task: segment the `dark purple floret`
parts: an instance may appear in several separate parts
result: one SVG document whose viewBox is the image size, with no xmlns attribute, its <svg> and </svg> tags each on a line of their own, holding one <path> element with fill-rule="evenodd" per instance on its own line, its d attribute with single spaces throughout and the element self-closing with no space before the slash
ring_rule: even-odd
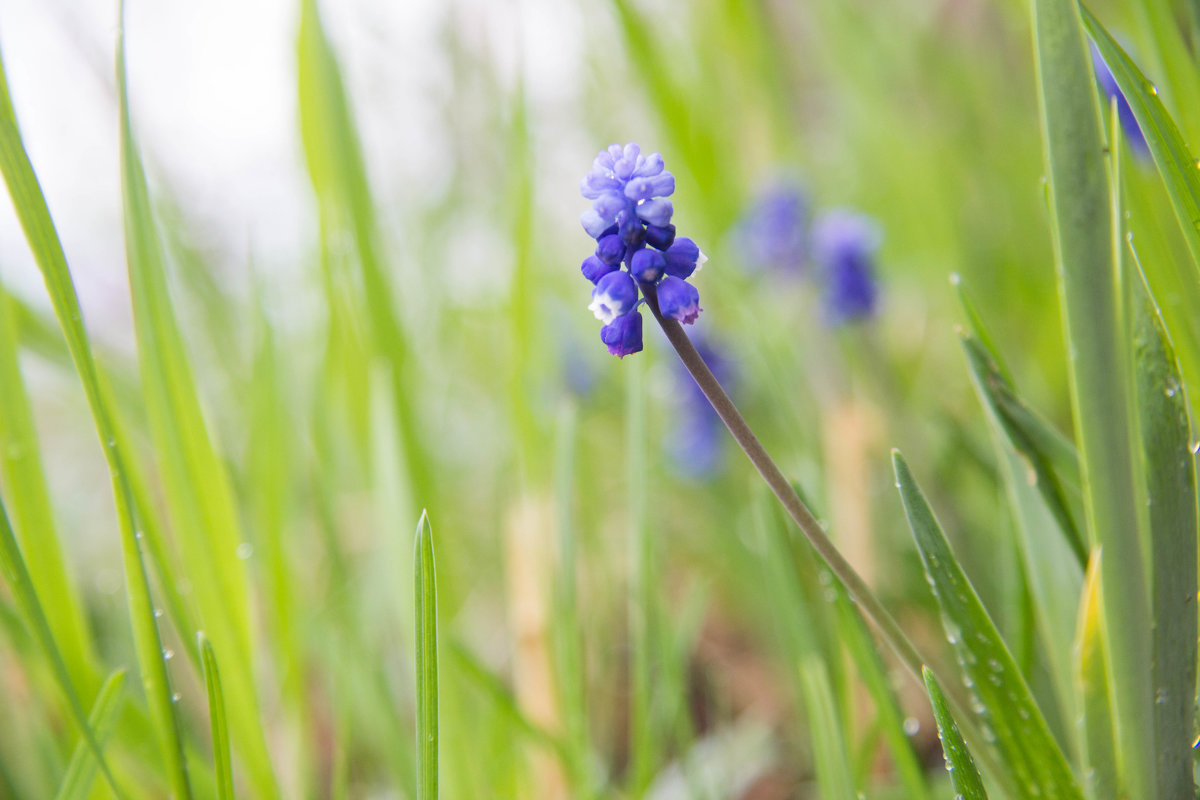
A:
<svg viewBox="0 0 1200 800">
<path fill-rule="evenodd" d="M 874 255 L 880 240 L 879 230 L 871 218 L 846 210 L 835 210 L 827 213 L 815 223 L 813 237 L 814 255 L 825 285 L 824 305 L 827 320 L 834 324 L 867 318 L 874 314 L 877 301 L 878 290 L 874 276 Z"/>
<path fill-rule="evenodd" d="M 648 248 L 644 248 L 635 252 L 629 262 L 630 273 L 638 280 L 644 283 L 654 283 L 664 274 L 666 263 L 663 254 L 659 251 Z"/>
<path fill-rule="evenodd" d="M 617 266 L 624 256 L 626 249 L 626 245 L 621 241 L 620 237 L 614 234 L 610 234 L 601 237 L 598 241 L 595 256 L 608 265 Z"/>
<path fill-rule="evenodd" d="M 601 340 L 608 348 L 610 354 L 620 357 L 641 351 L 643 347 L 642 324 L 642 315 L 637 310 L 615 319 L 601 329 Z"/>
<path fill-rule="evenodd" d="M 617 270 L 617 266 L 607 263 L 597 256 L 593 255 L 584 260 L 581 267 L 582 274 L 590 281 L 594 284 L 606 275 Z"/>
<path fill-rule="evenodd" d="M 661 313 L 665 317 L 676 320 L 684 324 L 691 324 L 696 320 L 700 312 L 698 291 L 693 286 L 682 279 L 668 275 L 662 279 L 658 286 L 658 299 Z"/>
<path fill-rule="evenodd" d="M 678 237 L 664 254 L 666 263 L 665 272 L 669 275 L 683 279 L 690 277 L 707 259 L 701 252 L 698 246 L 690 239 L 686 237 Z"/>
<path fill-rule="evenodd" d="M 648 225 L 646 229 L 646 243 L 650 246 L 662 251 L 668 249 L 674 241 L 676 233 L 675 225 L 658 226 Z"/>
<path fill-rule="evenodd" d="M 601 278 L 592 292 L 592 302 L 589 306 L 596 318 L 608 325 L 617 317 L 627 314 L 634 309 L 638 301 L 638 290 L 633 280 L 627 273 L 620 271 L 613 271 Z"/>
<path fill-rule="evenodd" d="M 1092 62 L 1097 81 L 1109 102 L 1114 96 L 1117 101 L 1117 110 L 1119 122 L 1132 151 L 1138 156 L 1144 158 L 1149 156 L 1149 149 L 1143 134 L 1128 102 L 1120 90 L 1112 73 L 1095 44 L 1090 42 Z"/>
</svg>

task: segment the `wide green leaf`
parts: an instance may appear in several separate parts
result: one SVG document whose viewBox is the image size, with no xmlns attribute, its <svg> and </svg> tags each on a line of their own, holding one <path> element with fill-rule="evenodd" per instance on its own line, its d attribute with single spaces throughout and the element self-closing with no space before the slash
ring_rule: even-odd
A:
<svg viewBox="0 0 1200 800">
<path fill-rule="evenodd" d="M 1125 242 L 1121 226 L 1119 179 L 1114 177 L 1096 87 L 1077 0 L 1034 0 L 1032 5 L 1036 70 L 1061 308 L 1067 348 L 1073 418 L 1082 467 L 1084 503 L 1090 546 L 1103 548 L 1103 605 L 1123 789 L 1133 797 L 1153 798 L 1153 696 L 1151 678 L 1148 574 L 1144 554 L 1148 548 L 1141 519 L 1134 445 L 1133 378 L 1128 274 L 1122 269 Z"/>
<path fill-rule="evenodd" d="M 1147 293 L 1140 291 L 1135 339 L 1139 428 L 1142 445 L 1152 547 L 1154 635 L 1155 741 L 1159 798 L 1185 797 L 1193 791 L 1192 747 L 1197 647 L 1197 556 L 1198 528 L 1194 461 L 1187 399 L 1178 365 L 1157 309 Z"/>
<path fill-rule="evenodd" d="M 1052 736 L 1044 718 L 1012 656 L 955 556 L 942 530 L 901 455 L 894 451 L 893 458 L 896 478 L 909 525 L 917 545 L 930 584 L 941 611 L 946 634 L 957 655 L 971 699 L 971 707 L 986 745 L 993 747 L 1006 774 L 997 776 L 1011 784 L 1007 787 L 1015 797 L 1039 798 L 1052 797 L 1064 800 L 1083 797 L 1060 746 Z"/>
<path fill-rule="evenodd" d="M 933 673 L 926 667 L 923 674 L 935 718 L 947 768 L 951 775 L 951 780 L 958 797 L 962 800 L 987 800 L 987 795 L 977 768 L 952 714 L 945 696 Z"/>
</svg>

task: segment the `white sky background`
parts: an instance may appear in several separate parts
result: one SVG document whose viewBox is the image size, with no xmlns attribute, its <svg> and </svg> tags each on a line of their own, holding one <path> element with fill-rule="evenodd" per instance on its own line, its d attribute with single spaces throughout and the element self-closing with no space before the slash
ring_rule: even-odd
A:
<svg viewBox="0 0 1200 800">
<path fill-rule="evenodd" d="M 218 270 L 240 269 L 252 253 L 255 263 L 274 272 L 296 268 L 313 253 L 315 220 L 297 124 L 294 46 L 300 0 L 128 0 L 125 19 L 133 122 L 152 178 L 166 179 L 190 223 L 215 244 L 224 262 L 213 265 Z M 92 335 L 129 347 L 131 339 L 121 219 L 116 108 L 112 85 L 117 10 L 115 0 L 0 0 L 0 42 L 19 123 L 64 244 Z M 385 214 L 421 201 L 412 190 L 438 186 L 438 170 L 445 170 L 444 115 L 438 104 L 451 79 L 443 48 L 445 17 L 453 4 L 440 0 L 324 0 L 320 11 L 340 57 L 362 134 L 373 188 Z M 488 54 L 504 84 L 513 85 L 517 69 L 523 69 L 537 139 L 558 144 L 540 153 L 540 180 L 556 196 L 564 180 L 570 194 L 598 146 L 569 127 L 583 58 L 582 21 L 574 4 L 551 0 L 459 0 L 454 16 L 466 41 Z M 39 275 L 5 193 L 0 205 L 0 278 L 34 303 L 46 305 Z M 561 202 L 546 205 L 563 210 L 568 225 L 578 211 Z"/>
</svg>

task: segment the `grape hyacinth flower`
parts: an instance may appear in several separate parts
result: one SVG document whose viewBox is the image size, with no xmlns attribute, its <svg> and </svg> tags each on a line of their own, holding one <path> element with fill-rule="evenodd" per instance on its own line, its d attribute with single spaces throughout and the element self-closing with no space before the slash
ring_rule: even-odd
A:
<svg viewBox="0 0 1200 800">
<path fill-rule="evenodd" d="M 1140 158 L 1148 158 L 1150 154 L 1145 138 L 1127 100 L 1120 90 L 1112 73 L 1095 44 L 1089 42 L 1093 67 L 1097 81 L 1105 95 L 1106 101 L 1111 102 L 1112 98 L 1116 98 L 1118 119 L 1133 153 Z"/>
<path fill-rule="evenodd" d="M 786 181 L 777 181 L 761 188 L 737 227 L 736 237 L 749 267 L 757 269 L 769 269 L 786 274 L 799 274 L 807 259 L 806 244 L 806 232 L 809 216 L 809 207 L 806 195 L 796 184 Z"/>
<path fill-rule="evenodd" d="M 867 216 L 844 209 L 837 209 L 825 213 L 814 225 L 813 236 L 814 260 L 822 271 L 821 278 L 825 286 L 824 306 L 827 319 L 831 324 L 835 324 L 868 318 L 874 314 L 877 301 L 878 291 L 874 275 L 874 255 L 881 238 L 877 224 Z"/>
<path fill-rule="evenodd" d="M 600 337 L 611 353 L 620 357 L 642 351 L 642 316 L 637 310 L 647 292 L 654 292 L 664 317 L 690 325 L 700 314 L 698 291 L 686 281 L 707 259 L 691 239 L 676 236 L 675 226 L 671 222 L 674 207 L 668 197 L 674 192 L 675 180 L 658 153 L 643 155 L 638 144 L 630 143 L 622 147 L 616 143 L 598 154 L 589 173 L 581 180 L 581 194 L 592 202 L 592 207 L 581 216 L 582 227 L 597 241 L 594 253 L 582 262 L 581 272 L 594 286 L 589 308 L 604 325 Z"/>
</svg>

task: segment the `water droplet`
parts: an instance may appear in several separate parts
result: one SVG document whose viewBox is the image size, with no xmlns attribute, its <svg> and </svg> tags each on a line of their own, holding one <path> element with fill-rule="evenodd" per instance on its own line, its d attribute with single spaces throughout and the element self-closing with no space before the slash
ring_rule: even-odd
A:
<svg viewBox="0 0 1200 800">
<path fill-rule="evenodd" d="M 139 540 L 143 539 L 144 538 L 144 534 L 143 532 L 139 530 L 140 531 L 135 531 L 135 538 Z"/>
<path fill-rule="evenodd" d="M 1168 690 L 1164 687 L 1161 687 L 1156 690 L 1155 701 L 1158 705 L 1164 705 L 1168 703 L 1170 695 Z"/>
<path fill-rule="evenodd" d="M 1157 87 L 1152 84 L 1148 86 L 1149 92 L 1153 95 L 1157 96 L 1158 92 Z"/>
<path fill-rule="evenodd" d="M 176 703 L 181 700 L 181 694 L 177 692 L 171 695 L 171 702 Z"/>
<path fill-rule="evenodd" d="M 241 542 L 236 549 L 236 554 L 239 559 L 246 560 L 252 556 L 253 552 L 253 546 L 248 542 Z"/>
<path fill-rule="evenodd" d="M 920 722 L 917 718 L 909 716 L 903 722 L 903 727 L 904 733 L 908 736 L 915 736 L 920 730 Z"/>
<path fill-rule="evenodd" d="M 1190 447 L 1192 454 L 1200 454 L 1200 440 L 1191 443 Z"/>
<path fill-rule="evenodd" d="M 155 609 L 153 613 L 154 617 L 158 619 L 163 617 L 164 613 L 162 609 Z"/>
<path fill-rule="evenodd" d="M 821 570 L 818 575 L 818 579 L 822 586 L 829 586 L 832 584 L 833 580 L 831 573 L 826 570 Z"/>
<path fill-rule="evenodd" d="M 170 661 L 174 656 L 174 652 L 170 648 L 162 650 L 162 657 L 164 661 Z"/>
</svg>

